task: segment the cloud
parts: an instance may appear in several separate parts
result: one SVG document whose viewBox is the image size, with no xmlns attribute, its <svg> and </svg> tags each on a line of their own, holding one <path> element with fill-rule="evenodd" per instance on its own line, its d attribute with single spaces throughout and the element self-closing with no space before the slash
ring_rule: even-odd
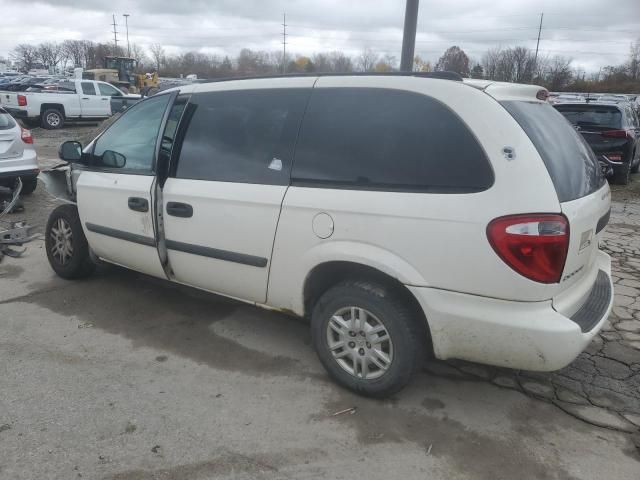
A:
<svg viewBox="0 0 640 480">
<path fill-rule="evenodd" d="M 124 13 L 129 13 L 130 40 L 144 46 L 159 42 L 170 52 L 193 50 L 234 55 L 243 47 L 273 51 L 282 48 L 282 12 L 287 13 L 288 51 L 307 55 L 315 51 L 340 50 L 353 55 L 366 47 L 398 57 L 401 48 L 404 2 L 400 0 L 208 0 L 166 0 L 141 2 L 118 0 L 42 0 L 28 5 L 16 0 L 0 0 L 3 27 L 0 33 L 0 56 L 6 56 L 16 44 L 79 38 L 105 42 L 113 41 L 112 14 L 116 13 L 120 41 L 124 41 Z M 495 0 L 488 6 L 486 0 L 431 0 L 420 5 L 416 53 L 434 62 L 450 45 L 458 45 L 477 61 L 489 47 L 521 45 L 535 49 L 540 12 L 545 11 L 540 49 L 543 56 L 560 54 L 573 58 L 575 65 L 592 72 L 605 65 L 622 63 L 626 58 L 630 43 L 640 37 L 640 0 L 618 0 L 613 9 L 599 0 L 583 0 L 579 2 L 560 2 L 556 0 Z"/>
</svg>

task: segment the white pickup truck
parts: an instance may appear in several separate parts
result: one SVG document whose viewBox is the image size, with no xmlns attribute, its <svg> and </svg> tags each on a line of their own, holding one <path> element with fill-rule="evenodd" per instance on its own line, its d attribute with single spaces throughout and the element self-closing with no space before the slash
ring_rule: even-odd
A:
<svg viewBox="0 0 640 480">
<path fill-rule="evenodd" d="M 114 113 L 120 111 L 130 103 L 136 103 L 141 97 L 137 95 L 130 95 L 126 94 L 114 86 L 105 82 L 88 80 L 73 80 L 62 82 L 59 87 L 50 90 L 15 92 L 0 92 L 0 105 L 13 116 L 32 124 L 40 124 L 43 128 L 50 129 L 61 128 L 66 121 L 98 120 L 110 117 Z"/>
</svg>

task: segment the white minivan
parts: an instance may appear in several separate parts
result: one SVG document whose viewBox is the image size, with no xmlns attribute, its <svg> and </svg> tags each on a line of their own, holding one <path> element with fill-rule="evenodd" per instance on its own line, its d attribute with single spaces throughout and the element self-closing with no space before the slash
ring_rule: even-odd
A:
<svg viewBox="0 0 640 480">
<path fill-rule="evenodd" d="M 608 317 L 613 297 L 609 257 L 597 247 L 610 212 L 610 192 L 595 156 L 572 126 L 546 100 L 547 91 L 537 86 L 462 80 L 452 74 L 414 74 L 298 76 L 234 80 L 188 85 L 150 97 L 129 109 L 84 149 L 78 142 L 65 142 L 60 149 L 61 158 L 73 164 L 75 202 L 53 210 L 46 231 L 46 249 L 51 266 L 63 278 L 80 278 L 92 273 L 98 260 L 310 319 L 314 348 L 330 375 L 341 384 L 364 395 L 384 397 L 400 390 L 420 367 L 427 353 L 441 359 L 461 359 L 519 369 L 547 371 L 563 368 L 586 347 Z"/>
</svg>

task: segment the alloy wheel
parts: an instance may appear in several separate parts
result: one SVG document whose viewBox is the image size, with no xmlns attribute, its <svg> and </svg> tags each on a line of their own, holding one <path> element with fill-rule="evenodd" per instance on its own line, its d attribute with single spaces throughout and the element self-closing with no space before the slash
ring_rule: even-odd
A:
<svg viewBox="0 0 640 480">
<path fill-rule="evenodd" d="M 71 259 L 73 255 L 73 237 L 71 228 L 68 222 L 63 218 L 58 218 L 55 224 L 51 229 L 50 234 L 52 241 L 51 253 L 54 259 L 61 265 L 66 265 Z"/>
<path fill-rule="evenodd" d="M 394 353 L 392 340 L 383 322 L 369 311 L 355 306 L 350 306 L 341 309 L 334 313 L 328 323 L 326 331 L 327 344 L 333 357 L 341 368 L 353 376 L 361 379 L 370 380 L 378 378 L 385 374 L 393 362 Z"/>
</svg>

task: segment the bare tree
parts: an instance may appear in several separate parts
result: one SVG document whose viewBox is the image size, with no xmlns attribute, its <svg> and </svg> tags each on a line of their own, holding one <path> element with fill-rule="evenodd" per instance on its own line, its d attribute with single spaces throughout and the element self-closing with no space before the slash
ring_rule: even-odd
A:
<svg viewBox="0 0 640 480">
<path fill-rule="evenodd" d="M 530 50 L 525 47 L 514 47 L 516 48 L 509 49 L 510 57 L 513 67 L 513 76 L 509 81 L 520 83 L 528 83 L 532 81 L 535 67 L 535 56 Z"/>
<path fill-rule="evenodd" d="M 317 53 L 312 56 L 312 61 L 314 65 L 317 72 L 325 73 L 331 71 L 330 59 L 326 53 Z"/>
<path fill-rule="evenodd" d="M 640 38 L 636 42 L 631 44 L 630 49 L 628 67 L 629 76 L 632 80 L 636 80 L 640 79 Z"/>
<path fill-rule="evenodd" d="M 571 82 L 573 74 L 571 68 L 572 59 L 557 55 L 550 60 L 545 76 L 545 81 L 549 89 L 553 91 L 557 90 L 561 90 L 567 86 Z"/>
<path fill-rule="evenodd" d="M 84 56 L 84 42 L 80 40 L 65 40 L 62 45 L 64 56 L 72 62 L 74 67 L 79 67 L 83 66 Z"/>
<path fill-rule="evenodd" d="M 44 66 L 48 68 L 52 68 L 55 70 L 62 59 L 64 55 L 64 50 L 61 44 L 56 43 L 52 42 L 46 42 L 39 45 L 37 51 L 37 56 Z"/>
<path fill-rule="evenodd" d="M 368 72 L 373 71 L 375 66 L 379 59 L 379 55 L 371 49 L 367 47 L 363 51 L 357 58 L 356 62 L 359 69 L 364 72 Z"/>
<path fill-rule="evenodd" d="M 256 51 L 246 48 L 241 50 L 236 62 L 239 75 L 250 75 L 274 73 L 280 70 L 282 65 L 282 54 L 271 55 L 267 52 L 263 51 Z"/>
<path fill-rule="evenodd" d="M 333 51 L 328 54 L 329 61 L 331 66 L 331 71 L 338 73 L 345 73 L 352 72 L 354 68 L 352 59 L 341 52 L 337 51 Z"/>
<path fill-rule="evenodd" d="M 445 51 L 436 64 L 436 70 L 441 71 L 450 71 L 458 73 L 463 76 L 468 77 L 469 75 L 469 59 L 465 52 L 457 46 L 452 46 Z"/>
<path fill-rule="evenodd" d="M 38 50 L 35 46 L 28 44 L 20 44 L 14 48 L 10 55 L 11 59 L 18 64 L 21 70 L 26 72 L 32 69 L 38 59 Z"/>
<path fill-rule="evenodd" d="M 484 70 L 484 76 L 489 79 L 510 82 L 523 83 L 528 83 L 532 82 L 534 77 L 541 77 L 541 75 L 537 75 L 538 71 L 536 67 L 535 56 L 527 47 L 517 47 L 502 49 L 492 49 L 486 52 L 482 60 L 482 66 Z M 539 57 L 538 64 L 540 65 L 546 63 Z"/>
<path fill-rule="evenodd" d="M 145 53 L 143 48 L 137 44 L 133 43 L 130 48 L 131 58 L 134 58 L 137 62 L 139 69 L 144 69 L 144 65 L 149 62 L 149 60 Z"/>
<path fill-rule="evenodd" d="M 98 66 L 96 58 L 96 46 L 94 42 L 87 40 L 82 40 L 83 60 L 83 64 L 85 68 L 89 69 L 94 68 Z"/>
<path fill-rule="evenodd" d="M 156 70 L 159 74 L 161 66 L 164 60 L 165 56 L 165 51 L 162 45 L 158 43 L 150 45 L 149 49 L 156 67 Z"/>
<path fill-rule="evenodd" d="M 490 79 L 497 79 L 498 68 L 500 60 L 501 54 L 501 50 L 498 46 L 498 48 L 490 49 L 483 55 L 482 60 L 482 64 L 485 78 Z"/>
</svg>

